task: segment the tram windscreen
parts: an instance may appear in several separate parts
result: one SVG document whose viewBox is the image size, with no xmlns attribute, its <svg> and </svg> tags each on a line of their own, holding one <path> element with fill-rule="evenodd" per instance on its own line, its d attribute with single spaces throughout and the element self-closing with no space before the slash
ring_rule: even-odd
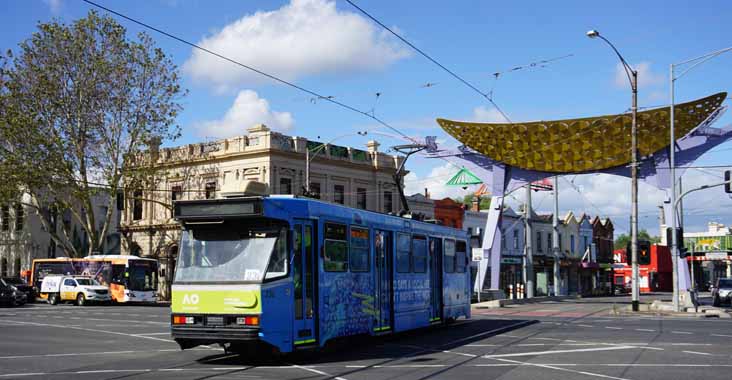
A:
<svg viewBox="0 0 732 380">
<path fill-rule="evenodd" d="M 265 279 L 280 277 L 287 274 L 287 259 L 288 255 L 287 238 L 287 228 L 266 228 L 250 225 L 229 224 L 222 226 L 199 226 L 182 232 L 178 264 L 175 275 L 175 282 L 261 282 Z"/>
</svg>

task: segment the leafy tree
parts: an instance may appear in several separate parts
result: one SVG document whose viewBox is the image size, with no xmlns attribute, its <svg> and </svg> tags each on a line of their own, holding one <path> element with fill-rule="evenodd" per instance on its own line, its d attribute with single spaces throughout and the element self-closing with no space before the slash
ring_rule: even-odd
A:
<svg viewBox="0 0 732 380">
<path fill-rule="evenodd" d="M 39 23 L 38 30 L 28 39 L 20 43 L 17 55 L 10 51 L 0 59 L 0 203 L 20 202 L 34 209 L 54 241 L 70 256 L 78 256 L 100 250 L 111 223 L 117 191 L 132 186 L 143 189 L 160 170 L 151 160 L 154 155 L 144 153 L 164 140 L 173 140 L 180 136 L 180 128 L 173 123 L 181 109 L 180 100 L 186 93 L 180 88 L 178 69 L 148 35 L 140 33 L 134 41 L 127 38 L 125 29 L 112 18 L 93 12 L 69 25 L 57 22 Z M 51 228 L 51 214 L 68 214 L 83 227 L 87 241 L 83 245 L 74 244 L 73 233 L 64 222 L 60 228 Z M 107 205 L 104 209 L 92 207 L 101 200 Z"/>
<path fill-rule="evenodd" d="M 458 198 L 453 199 L 455 202 L 460 203 L 468 207 L 468 210 L 472 206 L 472 202 L 474 195 L 472 194 L 466 194 L 462 199 Z M 483 210 L 488 209 L 490 206 L 491 198 L 487 196 L 481 196 L 479 201 L 480 209 Z"/>
<path fill-rule="evenodd" d="M 631 239 L 629 234 L 620 234 L 616 239 L 614 243 L 614 249 L 625 249 L 629 243 Z M 661 242 L 659 236 L 652 236 L 644 229 L 638 231 L 638 240 L 645 240 L 649 241 L 653 244 Z"/>
</svg>

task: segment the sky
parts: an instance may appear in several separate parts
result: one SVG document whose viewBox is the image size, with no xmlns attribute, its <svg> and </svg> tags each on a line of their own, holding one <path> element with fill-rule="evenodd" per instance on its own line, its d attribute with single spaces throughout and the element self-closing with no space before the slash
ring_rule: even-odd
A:
<svg viewBox="0 0 732 380">
<path fill-rule="evenodd" d="M 628 62 L 639 70 L 639 107 L 651 107 L 669 104 L 669 65 L 732 45 L 732 38 L 724 29 L 732 15 L 732 4 L 724 1 L 616 1 L 608 2 L 564 1 L 419 1 L 353 0 L 360 7 L 493 98 L 512 121 L 546 120 L 621 113 L 629 108 L 631 97 L 628 81 L 611 49 L 600 40 L 587 38 L 585 32 L 594 28 L 616 45 Z M 482 121 L 502 121 L 500 113 L 487 101 L 404 44 L 345 1 L 315 0 L 267 1 L 134 0 L 97 0 L 100 4 L 226 56 L 377 117 L 409 136 L 436 136 L 446 147 L 459 145 L 439 128 L 434 118 Z M 182 100 L 184 110 L 177 120 L 184 134 L 166 145 L 179 145 L 244 134 L 251 125 L 262 123 L 282 133 L 362 148 L 370 138 L 380 141 L 382 151 L 405 142 L 393 131 L 356 112 L 349 111 L 192 48 L 153 31 L 147 31 L 179 67 L 188 96 Z M 627 232 L 630 207 L 630 180 L 606 175 L 564 176 L 560 181 L 560 213 L 571 211 L 612 218 L 617 234 Z M 85 16 L 92 7 L 80 0 L 5 1 L 0 16 L 0 49 L 14 49 L 37 29 L 37 23 L 56 19 L 66 24 Z M 694 69 L 676 83 L 677 103 L 732 89 L 732 53 L 727 53 Z M 443 186 L 458 170 L 439 160 L 413 157 L 407 165 L 411 173 L 404 179 L 407 193 L 423 192 L 427 187 L 433 198 L 461 196 L 474 189 Z M 702 231 L 710 220 L 732 225 L 732 199 L 718 188 L 689 195 L 684 203 L 686 231 Z M 658 230 L 658 205 L 666 199 L 665 193 L 641 183 L 639 225 L 656 235 Z M 684 187 L 720 182 L 724 168 L 689 169 L 683 176 Z M 695 165 L 732 165 L 732 143 L 726 143 L 705 154 Z M 534 207 L 541 212 L 551 212 L 551 195 L 547 192 L 534 195 Z M 118 17 L 131 39 L 145 29 Z M 732 112 L 719 119 L 716 126 L 732 124 Z M 507 200 L 514 208 L 523 198 L 519 191 Z"/>
</svg>

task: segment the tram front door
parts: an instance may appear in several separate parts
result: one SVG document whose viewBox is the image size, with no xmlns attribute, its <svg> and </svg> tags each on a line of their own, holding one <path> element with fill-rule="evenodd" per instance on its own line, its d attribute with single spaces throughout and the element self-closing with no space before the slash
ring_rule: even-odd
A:
<svg viewBox="0 0 732 380">
<path fill-rule="evenodd" d="M 438 238 L 430 238 L 429 243 L 430 275 L 430 287 L 431 291 L 430 300 L 431 309 L 430 322 L 433 323 L 438 322 L 442 320 L 443 301 L 442 268 L 442 240 Z"/>
<path fill-rule="evenodd" d="M 315 344 L 317 340 L 316 326 L 317 322 L 317 310 L 315 290 L 317 261 L 317 254 L 316 239 L 313 221 L 299 221 L 294 225 L 292 270 L 293 274 L 294 318 L 293 341 L 296 346 Z"/>
</svg>

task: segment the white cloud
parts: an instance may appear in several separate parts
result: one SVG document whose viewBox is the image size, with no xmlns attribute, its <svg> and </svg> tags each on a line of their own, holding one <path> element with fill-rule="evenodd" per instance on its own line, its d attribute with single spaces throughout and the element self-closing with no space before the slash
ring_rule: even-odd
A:
<svg viewBox="0 0 732 380">
<path fill-rule="evenodd" d="M 264 124 L 274 130 L 285 131 L 291 130 L 295 122 L 290 112 L 280 112 L 271 110 L 269 103 L 266 99 L 260 98 L 256 92 L 251 90 L 244 90 L 239 92 L 233 104 L 223 117 L 222 119 L 200 123 L 196 127 L 200 136 L 221 137 L 228 137 L 246 134 L 246 129 L 251 127 L 256 124 Z"/>
<path fill-rule="evenodd" d="M 45 3 L 49 6 L 50 10 L 53 14 L 58 14 L 60 10 L 62 5 L 62 1 L 60 0 L 44 0 L 44 4 Z"/>
<path fill-rule="evenodd" d="M 274 11 L 261 11 L 247 15 L 224 27 L 214 35 L 204 38 L 199 45 L 243 63 L 289 80 L 312 74 L 354 72 L 381 69 L 398 60 L 408 56 L 409 52 L 366 19 L 354 13 L 337 10 L 333 0 L 291 0 L 291 2 Z M 184 69 L 196 80 L 209 83 L 219 91 L 229 91 L 239 85 L 262 81 L 261 76 L 199 50 L 194 50 L 192 55 L 184 65 Z"/>
<path fill-rule="evenodd" d="M 479 106 L 474 108 L 472 117 L 470 121 L 481 122 L 505 122 L 507 121 L 503 115 L 495 108 L 487 108 L 484 106 Z"/>
<path fill-rule="evenodd" d="M 472 193 L 477 189 L 478 185 L 468 186 L 467 190 L 459 186 L 447 186 L 445 185 L 450 178 L 460 170 L 451 164 L 447 163 L 444 165 L 433 167 L 429 174 L 421 178 L 416 173 L 411 172 L 404 178 L 405 186 L 405 195 L 411 195 L 417 193 L 423 193 L 426 187 L 432 199 L 443 199 L 447 197 L 453 198 L 457 197 L 461 198 L 465 195 Z"/>
<path fill-rule="evenodd" d="M 645 88 L 659 85 L 665 83 L 667 79 L 664 75 L 653 72 L 651 68 L 651 62 L 644 61 L 634 65 L 630 65 L 638 72 L 638 88 L 642 87 Z M 630 88 L 630 82 L 622 64 L 618 63 L 616 66 L 614 81 L 615 86 L 622 88 Z"/>
</svg>

